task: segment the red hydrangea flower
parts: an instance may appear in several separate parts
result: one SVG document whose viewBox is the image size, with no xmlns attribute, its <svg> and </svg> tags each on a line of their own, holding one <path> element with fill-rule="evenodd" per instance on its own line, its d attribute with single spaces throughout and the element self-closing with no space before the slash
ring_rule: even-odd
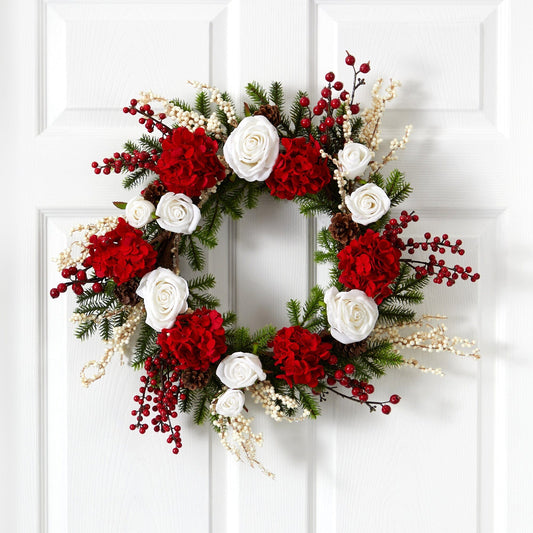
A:
<svg viewBox="0 0 533 533">
<path fill-rule="evenodd" d="M 123 218 L 119 218 L 117 227 L 101 236 L 91 235 L 88 248 L 95 274 L 99 277 L 108 277 L 113 279 L 116 284 L 120 285 L 135 277 L 140 277 L 152 270 L 156 263 L 157 253 L 151 245 L 142 238 L 142 231 L 134 228 L 127 223 Z"/>
<path fill-rule="evenodd" d="M 370 297 L 374 298 L 379 305 L 385 297 L 389 296 L 392 292 L 389 286 L 399 274 L 401 252 L 391 244 L 389 240 L 369 228 L 361 237 L 353 240 L 342 250 L 338 254 L 339 268 L 342 272 L 338 280 L 349 289 L 358 289 L 363 291 Z"/>
<path fill-rule="evenodd" d="M 309 143 L 304 137 L 291 139 L 285 138 L 280 140 L 286 151 L 279 155 L 270 177 L 266 180 L 266 184 L 270 190 L 271 195 L 284 199 L 292 200 L 296 196 L 301 196 L 309 193 L 315 194 L 331 181 L 331 175 L 327 165 L 327 160 L 320 155 L 320 146 L 317 141 L 310 137 Z"/>
<path fill-rule="evenodd" d="M 158 336 L 157 342 L 161 348 L 160 359 L 171 359 L 172 367 L 183 370 L 188 369 L 206 371 L 212 363 L 217 362 L 227 350 L 225 339 L 225 331 L 223 327 L 223 317 L 215 310 L 203 309 L 197 309 L 191 314 L 178 315 L 174 326 L 169 329 L 163 329 Z"/>
<path fill-rule="evenodd" d="M 321 362 L 330 358 L 332 345 L 322 341 L 321 337 L 299 326 L 293 326 L 279 330 L 271 343 L 273 350 L 273 356 L 275 363 L 283 372 L 275 377 L 285 380 L 291 387 L 295 384 L 301 384 L 316 388 L 319 379 L 324 378 L 325 372 Z"/>
<path fill-rule="evenodd" d="M 158 160 L 155 170 L 162 182 L 170 192 L 182 193 L 190 197 L 199 197 L 203 189 L 212 187 L 226 176 L 224 167 L 217 157 L 218 145 L 216 141 L 207 136 L 201 127 L 192 132 L 186 128 L 180 127 L 174 129 L 171 136 L 162 141 L 162 152 Z"/>
</svg>

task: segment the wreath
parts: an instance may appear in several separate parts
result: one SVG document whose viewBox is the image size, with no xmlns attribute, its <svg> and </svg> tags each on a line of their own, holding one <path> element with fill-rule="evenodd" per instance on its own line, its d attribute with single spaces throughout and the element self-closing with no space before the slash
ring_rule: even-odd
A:
<svg viewBox="0 0 533 533">
<path fill-rule="evenodd" d="M 443 254 L 463 256 L 462 240 L 426 233 L 423 240 L 403 236 L 408 227 L 419 220 L 417 213 L 403 210 L 393 219 L 391 210 L 403 202 L 412 190 L 403 173 L 393 169 L 386 177 L 382 169 L 407 145 L 412 126 L 407 126 L 402 138 L 391 140 L 389 151 L 379 160 L 376 156 L 381 143 L 380 127 L 386 104 L 395 98 L 399 83 L 393 80 L 385 89 L 381 79 L 374 84 L 371 104 L 362 113 L 354 95 L 370 70 L 369 61 L 357 67 L 355 57 L 347 52 L 345 60 L 353 75 L 348 87 L 327 72 L 320 98 L 313 107 L 308 93 L 299 90 L 287 114 L 282 84 L 274 81 L 267 90 L 254 81 L 246 86 L 247 101 L 240 117 L 229 95 L 203 83 L 189 82 L 198 90 L 194 106 L 146 92 L 123 109 L 148 130 L 136 142 L 126 142 L 123 150 L 92 164 L 95 174 L 124 174 L 124 188 L 143 188 L 127 202 L 114 202 L 124 215 L 74 227 L 72 243 L 56 260 L 64 280 L 49 292 L 54 299 L 71 287 L 78 301 L 72 318 L 79 340 L 98 333 L 107 345 L 102 359 L 85 364 L 80 377 L 85 386 L 102 377 L 112 356 L 129 354 L 132 368 L 143 371 L 134 401 L 132 430 L 143 434 L 150 428 L 163 434 L 176 455 L 182 446 L 179 417 L 188 412 L 198 425 L 208 420 L 226 448 L 237 457 L 271 475 L 256 458 L 256 446 L 262 443 L 262 435 L 253 433 L 245 402 L 253 399 L 276 421 L 298 421 L 319 416 L 321 403 L 334 394 L 388 415 L 401 398 L 397 393 L 382 401 L 373 400 L 374 381 L 391 368 L 406 365 L 428 372 L 442 373 L 404 355 L 407 348 L 480 357 L 471 340 L 448 337 L 440 316 L 415 317 L 414 305 L 422 302 L 427 281 L 452 286 L 459 280 L 476 281 L 480 276 L 468 266 L 446 264 Z M 269 324 L 255 332 L 238 325 L 235 313 L 218 311 L 219 302 L 211 292 L 215 285 L 214 275 L 205 272 L 205 250 L 217 246 L 217 235 L 225 215 L 239 220 L 246 209 L 255 208 L 262 193 L 297 203 L 303 216 L 328 215 L 330 224 L 319 231 L 315 261 L 330 265 L 329 287 L 313 286 L 306 301 L 288 300 L 288 325 L 280 329 Z M 195 274 L 184 280 L 179 271 L 184 260 Z"/>
</svg>

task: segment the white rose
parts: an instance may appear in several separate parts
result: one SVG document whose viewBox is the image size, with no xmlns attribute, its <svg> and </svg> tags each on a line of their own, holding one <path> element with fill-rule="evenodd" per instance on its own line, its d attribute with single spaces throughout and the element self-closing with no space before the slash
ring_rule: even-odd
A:
<svg viewBox="0 0 533 533">
<path fill-rule="evenodd" d="M 245 117 L 230 135 L 224 145 L 223 151 L 226 161 L 233 171 L 241 178 L 249 182 L 266 180 L 270 174 L 279 154 L 279 137 L 276 129 L 263 115 Z"/>
<path fill-rule="evenodd" d="M 175 233 L 190 234 L 196 229 L 201 217 L 200 209 L 195 205 L 189 197 L 181 193 L 176 194 L 168 191 L 160 200 L 156 209 L 157 221 L 162 228 Z"/>
<path fill-rule="evenodd" d="M 146 200 L 141 196 L 137 196 L 128 202 L 125 209 L 125 218 L 128 223 L 135 228 L 141 228 L 147 224 L 152 218 L 152 214 L 155 209 L 154 205 L 150 202 Z"/>
<path fill-rule="evenodd" d="M 366 225 L 370 224 L 380 219 L 390 208 L 390 200 L 384 190 L 372 183 L 367 183 L 357 189 L 349 196 L 345 199 L 346 206 L 352 214 L 352 218 L 354 222 Z"/>
<path fill-rule="evenodd" d="M 341 164 L 343 168 L 345 177 L 348 179 L 354 179 L 359 176 L 362 175 L 367 166 L 370 161 L 372 154 L 370 150 L 365 146 L 358 143 L 349 142 L 344 145 L 343 149 L 338 152 L 338 160 Z"/>
<path fill-rule="evenodd" d="M 137 289 L 137 294 L 143 298 L 147 314 L 146 323 L 157 331 L 170 328 L 174 325 L 176 317 L 180 314 L 184 313 L 188 308 L 187 301 L 189 294 L 188 286 L 186 280 L 175 274 L 170 270 L 162 267 L 160 267 L 143 276 Z"/>
<path fill-rule="evenodd" d="M 378 317 L 378 307 L 374 300 L 368 296 L 362 291 L 354 289 L 348 292 L 339 292 L 334 286 L 326 291 L 325 296 L 325 301 L 327 308 L 327 315 L 328 321 L 331 327 L 331 335 L 338 341 L 345 344 L 349 344 L 363 340 L 372 332 Z"/>
<path fill-rule="evenodd" d="M 223 416 L 230 417 L 235 417 L 239 415 L 244 407 L 245 397 L 244 393 L 240 390 L 228 389 L 218 399 L 216 405 L 216 412 Z"/>
<path fill-rule="evenodd" d="M 250 353 L 236 352 L 223 359 L 217 367 L 216 374 L 225 386 L 236 389 L 247 387 L 253 384 L 258 378 L 261 382 L 266 379 L 266 375 L 263 371 L 259 357 Z"/>
</svg>

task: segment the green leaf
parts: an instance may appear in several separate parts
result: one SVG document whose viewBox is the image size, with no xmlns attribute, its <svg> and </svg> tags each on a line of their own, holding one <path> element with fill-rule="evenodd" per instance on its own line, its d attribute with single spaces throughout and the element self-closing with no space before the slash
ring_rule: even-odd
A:
<svg viewBox="0 0 533 533">
<path fill-rule="evenodd" d="M 122 202 L 116 201 L 112 203 L 114 204 L 113 205 L 118 208 L 123 210 L 126 209 L 127 203 L 128 202 Z"/>
</svg>

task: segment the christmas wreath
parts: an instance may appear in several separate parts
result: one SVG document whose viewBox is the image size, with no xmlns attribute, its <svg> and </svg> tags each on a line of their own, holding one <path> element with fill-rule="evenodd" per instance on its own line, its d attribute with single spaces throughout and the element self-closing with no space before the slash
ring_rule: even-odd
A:
<svg viewBox="0 0 533 533">
<path fill-rule="evenodd" d="M 124 215 L 74 227 L 72 243 L 56 260 L 64 280 L 49 292 L 54 299 L 71 287 L 78 300 L 72 319 L 79 339 L 98 333 L 107 345 L 103 358 L 85 364 L 80 377 L 86 386 L 103 376 L 112 355 L 129 353 L 132 368 L 143 371 L 134 401 L 132 430 L 162 432 L 176 455 L 182 446 L 179 422 L 180 413 L 189 413 L 198 425 L 208 420 L 229 452 L 266 472 L 255 455 L 263 435 L 253 433 L 244 402 L 254 400 L 275 420 L 297 421 L 318 416 L 320 403 L 333 394 L 387 414 L 401 399 L 396 393 L 384 401 L 371 400 L 374 380 L 393 367 L 407 365 L 440 374 L 401 354 L 403 349 L 438 350 L 479 357 L 469 340 L 448 337 L 440 316 L 415 317 L 413 306 L 422 301 L 427 281 L 452 286 L 459 280 L 476 281 L 480 277 L 468 266 L 446 264 L 443 254 L 463 256 L 462 242 L 444 235 L 404 238 L 404 231 L 420 217 L 414 212 L 401 211 L 394 219 L 391 213 L 412 191 L 399 169 L 384 175 L 383 169 L 408 142 L 411 126 L 407 126 L 401 140 L 393 139 L 385 156 L 378 160 L 381 121 L 386 104 L 395 98 L 398 82 L 393 81 L 384 89 L 382 79 L 374 84 L 371 104 L 362 113 L 354 98 L 371 67 L 367 61 L 357 68 L 354 56 L 347 52 L 345 60 L 354 75 L 348 87 L 330 71 L 315 107 L 306 92 L 300 91 L 286 113 L 282 85 L 274 81 L 267 91 L 254 81 L 246 86 L 247 102 L 240 117 L 229 95 L 203 83 L 191 82 L 198 92 L 194 106 L 145 92 L 122 111 L 136 117 L 147 130 L 136 142 L 126 142 L 123 150 L 92 164 L 95 174 L 123 173 L 125 189 L 140 187 L 142 191 L 126 202 L 114 202 Z M 287 304 L 289 326 L 280 328 L 269 325 L 255 332 L 239 326 L 234 312 L 219 313 L 217 299 L 209 292 L 215 285 L 214 275 L 205 272 L 205 249 L 214 248 L 224 215 L 239 220 L 245 209 L 254 209 L 262 193 L 297 203 L 303 215 L 327 214 L 331 223 L 319 231 L 315 262 L 330 264 L 330 287 L 313 287 L 305 303 L 291 298 Z M 184 260 L 197 275 L 184 280 L 179 271 Z"/>
</svg>

